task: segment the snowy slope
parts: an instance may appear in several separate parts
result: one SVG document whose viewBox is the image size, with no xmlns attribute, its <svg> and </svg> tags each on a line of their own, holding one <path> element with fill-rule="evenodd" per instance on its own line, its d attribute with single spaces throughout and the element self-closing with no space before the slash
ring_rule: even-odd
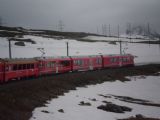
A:
<svg viewBox="0 0 160 120">
<path fill-rule="evenodd" d="M 59 40 L 52 38 L 46 38 L 38 36 L 26 35 L 23 37 L 26 39 L 31 39 L 36 42 L 36 44 L 26 43 L 25 42 L 26 46 L 25 47 L 21 46 L 17 46 L 13 44 L 15 43 L 13 40 L 12 45 L 12 57 L 15 58 L 19 58 L 23 57 L 24 58 L 41 56 L 41 52 L 36 48 L 44 48 L 45 54 L 46 52 L 45 56 L 66 56 L 66 42 L 69 42 L 69 54 L 70 56 L 75 55 L 89 55 L 108 54 L 119 54 L 119 43 L 116 43 L 116 45 L 112 44 L 110 44 L 107 42 L 84 42 L 75 40 L 67 39 L 63 39 Z M 133 43 L 122 43 L 122 49 L 124 53 L 129 53 L 139 57 L 135 58 L 135 61 L 137 64 L 146 63 L 160 62 L 160 45 L 155 44 L 153 45 Z M 1 58 L 5 58 L 9 56 L 8 53 L 8 43 L 7 38 L 0 38 L 0 56 Z M 95 37 L 91 36 L 95 39 L 101 39 L 101 37 Z M 118 39 L 116 38 L 111 38 L 114 39 Z"/>
</svg>

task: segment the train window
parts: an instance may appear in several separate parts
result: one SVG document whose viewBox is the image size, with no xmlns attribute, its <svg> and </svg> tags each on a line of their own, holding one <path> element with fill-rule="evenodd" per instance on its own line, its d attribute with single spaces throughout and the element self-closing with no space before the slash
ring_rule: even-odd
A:
<svg viewBox="0 0 160 120">
<path fill-rule="evenodd" d="M 114 62 L 117 62 L 118 60 L 118 58 L 114 58 Z"/>
<path fill-rule="evenodd" d="M 23 67 L 20 63 L 18 66 L 18 70 L 22 70 L 22 66 Z"/>
<path fill-rule="evenodd" d="M 42 62 L 39 64 L 39 68 L 42 68 L 43 67 L 43 63 Z"/>
<path fill-rule="evenodd" d="M 119 58 L 119 62 L 122 62 L 122 58 Z"/>
<path fill-rule="evenodd" d="M 77 65 L 78 65 L 78 60 L 74 60 L 74 64 Z"/>
<path fill-rule="evenodd" d="M 83 65 L 83 60 L 78 60 L 78 65 Z"/>
<path fill-rule="evenodd" d="M 113 58 L 110 58 L 110 62 L 113 63 Z"/>
<path fill-rule="evenodd" d="M 61 61 L 60 64 L 62 64 L 64 66 L 70 66 L 70 61 L 66 61 L 68 60 L 64 61 Z"/>
<path fill-rule="evenodd" d="M 23 64 L 23 69 L 26 69 L 26 64 Z"/>
<path fill-rule="evenodd" d="M 5 70 L 7 71 L 11 71 L 12 70 L 12 66 L 8 65 L 9 66 L 6 66 Z"/>
<path fill-rule="evenodd" d="M 34 64 L 31 64 L 31 69 L 34 69 Z"/>
<path fill-rule="evenodd" d="M 110 58 L 110 62 L 113 63 L 117 62 L 117 58 Z"/>
<path fill-rule="evenodd" d="M 99 57 L 97 60 L 96 58 L 96 63 L 99 64 L 103 63 L 102 62 L 102 61 Z"/>
<path fill-rule="evenodd" d="M 50 62 L 50 66 L 53 68 L 55 66 L 55 62 Z"/>
<path fill-rule="evenodd" d="M 8 65 L 7 67 L 6 65 L 5 70 L 8 71 L 9 69 Z"/>
<path fill-rule="evenodd" d="M 8 71 L 11 71 L 12 70 L 12 66 L 10 64 L 8 67 Z"/>
<path fill-rule="evenodd" d="M 18 66 L 17 65 L 13 65 L 13 69 L 15 72 L 18 68 Z"/>
<path fill-rule="evenodd" d="M 79 65 L 79 63 L 77 59 L 76 61 L 76 65 Z"/>
<path fill-rule="evenodd" d="M 128 57 L 128 61 L 131 61 L 132 59 L 132 57 Z"/>
<path fill-rule="evenodd" d="M 30 64 L 27 64 L 27 69 L 30 69 Z"/>
<path fill-rule="evenodd" d="M 78 65 L 81 65 L 81 61 L 79 59 L 77 62 Z"/>
<path fill-rule="evenodd" d="M 50 63 L 49 61 L 46 65 L 46 67 L 48 67 L 49 69 L 50 65 Z"/>
<path fill-rule="evenodd" d="M 48 62 L 46 65 L 46 67 L 51 68 L 49 67 L 54 67 L 55 66 L 55 62 Z"/>
<path fill-rule="evenodd" d="M 122 62 L 127 62 L 129 60 L 126 58 L 121 59 L 124 61 Z"/>
</svg>

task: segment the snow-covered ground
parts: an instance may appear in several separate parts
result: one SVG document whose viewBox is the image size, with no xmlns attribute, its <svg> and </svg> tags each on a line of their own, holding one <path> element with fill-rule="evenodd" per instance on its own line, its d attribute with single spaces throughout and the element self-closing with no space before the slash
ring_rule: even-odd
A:
<svg viewBox="0 0 160 120">
<path fill-rule="evenodd" d="M 41 52 L 36 48 L 44 48 L 45 54 L 46 52 L 45 56 L 66 56 L 66 42 L 69 42 L 69 55 L 71 56 L 84 55 L 90 55 L 109 54 L 119 54 L 119 43 L 116 43 L 116 45 L 112 44 L 110 44 L 107 42 L 84 42 L 75 40 L 67 39 L 63 39 L 59 40 L 52 38 L 47 38 L 29 35 L 25 35 L 24 38 L 28 39 L 29 38 L 36 42 L 36 44 L 26 43 L 25 42 L 26 46 L 17 46 L 13 44 L 16 42 L 12 41 L 12 57 L 15 58 L 20 58 L 37 57 L 41 56 Z M 135 63 L 139 64 L 144 63 L 151 63 L 160 62 L 160 45 L 155 44 L 155 45 L 142 44 L 134 43 L 122 43 L 123 50 L 125 53 L 129 53 L 134 55 L 138 57 L 136 58 L 135 59 Z M 0 38 L 0 58 L 8 58 L 9 54 L 8 49 L 8 43 L 7 38 Z M 96 39 L 100 39 L 103 37 L 92 36 L 92 38 Z M 118 39 L 116 38 L 111 38 L 113 39 Z M 106 38 L 109 39 L 111 39 L 110 38 Z"/>
<path fill-rule="evenodd" d="M 133 80 L 132 81 L 124 82 L 117 81 L 113 82 L 106 82 L 102 84 L 95 85 L 89 86 L 86 88 L 79 88 L 78 87 L 76 91 L 70 91 L 69 93 L 65 93 L 65 95 L 47 102 L 46 107 L 44 107 L 36 108 L 33 112 L 33 117 L 29 120 L 83 120 L 115 120 L 119 118 L 124 118 L 132 116 L 134 116 L 137 114 L 141 114 L 147 117 L 160 118 L 160 108 L 151 106 L 140 105 L 132 103 L 123 102 L 116 99 L 114 97 L 108 98 L 101 96 L 98 94 L 107 95 L 112 95 L 127 96 L 129 97 L 142 99 L 151 101 L 155 103 L 160 103 L 160 76 L 136 76 L 132 77 L 127 77 Z M 101 110 L 97 109 L 98 106 L 104 104 L 102 101 L 109 101 L 115 104 L 119 105 L 123 105 L 132 108 L 132 112 L 127 112 L 123 114 L 118 113 L 108 112 Z M 82 101 L 91 103 L 91 106 L 83 106 L 77 105 Z M 60 108 L 64 110 L 64 113 L 59 112 Z M 96 101 L 91 100 L 96 98 Z"/>
</svg>

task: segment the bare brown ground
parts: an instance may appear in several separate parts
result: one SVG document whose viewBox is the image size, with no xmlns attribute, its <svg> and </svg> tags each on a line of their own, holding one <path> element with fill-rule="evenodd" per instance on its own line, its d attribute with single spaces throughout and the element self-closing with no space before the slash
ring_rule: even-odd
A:
<svg viewBox="0 0 160 120">
<path fill-rule="evenodd" d="M 160 65 L 143 65 L 145 66 L 140 66 L 125 68 L 121 68 L 109 69 L 93 71 L 84 72 L 68 73 L 50 76 L 45 76 L 35 79 L 12 82 L 6 84 L 0 85 L 0 120 L 28 120 L 32 115 L 32 111 L 37 107 L 43 106 L 46 102 L 46 101 L 64 94 L 66 92 L 67 92 L 72 89 L 73 90 L 77 88 L 75 87 L 81 87 L 86 85 L 93 84 L 101 83 L 105 81 L 113 81 L 118 79 L 122 81 L 129 80 L 123 77 L 126 77 L 124 76 L 145 75 L 156 75 L 155 73 L 159 72 L 160 70 Z M 129 120 L 142 120 L 140 119 L 136 119 L 133 118 Z M 157 120 L 155 119 L 141 119 L 144 120 Z"/>
</svg>

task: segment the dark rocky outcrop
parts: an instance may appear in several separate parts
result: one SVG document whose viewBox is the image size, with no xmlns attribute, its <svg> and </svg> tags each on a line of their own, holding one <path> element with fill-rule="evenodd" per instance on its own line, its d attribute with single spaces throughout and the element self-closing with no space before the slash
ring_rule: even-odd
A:
<svg viewBox="0 0 160 120">
<path fill-rule="evenodd" d="M 79 105 L 84 106 L 91 106 L 91 103 L 87 102 L 81 101 Z"/>
<path fill-rule="evenodd" d="M 25 43 L 23 42 L 15 42 L 15 45 L 20 46 L 25 46 Z"/>
<path fill-rule="evenodd" d="M 129 112 L 133 110 L 132 109 L 128 107 L 124 106 L 117 105 L 112 103 L 109 103 L 105 105 L 101 105 L 96 108 L 109 112 L 122 113 L 127 112 L 125 111 Z"/>
</svg>

